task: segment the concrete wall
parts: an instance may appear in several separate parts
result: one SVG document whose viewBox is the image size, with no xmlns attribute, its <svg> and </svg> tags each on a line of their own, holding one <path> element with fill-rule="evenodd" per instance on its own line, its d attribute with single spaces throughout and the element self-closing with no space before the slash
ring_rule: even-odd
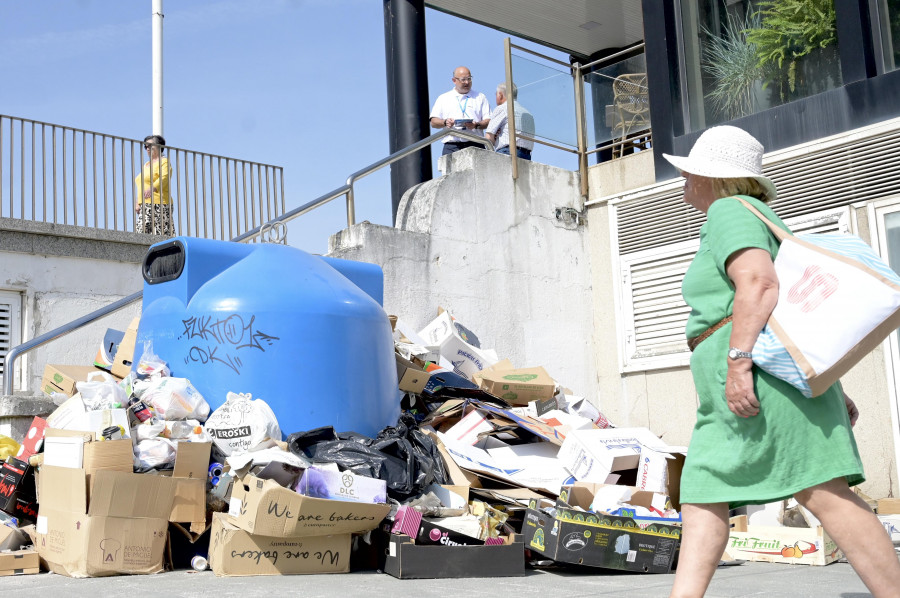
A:
<svg viewBox="0 0 900 598">
<path fill-rule="evenodd" d="M 361 223 L 331 237 L 328 255 L 377 263 L 385 270 L 385 309 L 419 329 L 435 317 L 438 305 L 446 309 L 478 336 L 483 347 L 495 349 L 501 358 L 507 357 L 518 367 L 541 365 L 561 383 L 576 393 L 597 400 L 597 377 L 592 348 L 590 264 L 584 222 L 574 217 L 581 206 L 577 173 L 541 164 L 520 161 L 518 181 L 512 181 L 510 158 L 473 148 L 442 158 L 440 166 L 446 175 L 409 190 L 402 200 L 396 228 Z"/>
<path fill-rule="evenodd" d="M 688 444 L 694 423 L 698 400 L 689 369 L 685 367 L 623 373 L 620 368 L 622 344 L 617 326 L 618 309 L 595 309 L 593 316 L 596 343 L 594 349 L 600 409 L 618 426 L 647 426 L 672 444 Z M 861 416 L 854 430 L 867 478 L 861 489 L 872 497 L 897 496 L 898 485 L 889 390 L 884 349 L 879 347 L 865 358 L 842 379 L 845 390 L 857 403 Z M 613 306 L 615 302 L 614 278 L 620 275 L 615 264 L 615 249 L 610 242 L 610 207 L 602 198 L 653 184 L 652 156 L 647 152 L 592 167 L 590 173 L 590 196 L 587 209 L 593 300 L 595 306 Z M 865 239 L 870 239 L 866 208 L 862 206 L 855 209 L 856 233 Z"/>
<path fill-rule="evenodd" d="M 0 218 L 0 290 L 22 293 L 22 341 L 29 340 L 142 289 L 143 283 L 140 272 L 140 263 L 149 245 L 159 240 L 149 235 L 124 233 Z M 17 363 L 24 375 L 16 383 L 16 390 L 25 393 L 38 393 L 44 364 L 91 364 L 107 328 L 125 329 L 132 318 L 140 314 L 140 301 L 84 328 L 25 354 Z"/>
</svg>

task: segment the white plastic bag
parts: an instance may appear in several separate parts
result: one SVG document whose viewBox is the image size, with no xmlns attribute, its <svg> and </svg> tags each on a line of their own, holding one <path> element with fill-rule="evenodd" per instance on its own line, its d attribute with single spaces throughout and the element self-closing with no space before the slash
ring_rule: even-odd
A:
<svg viewBox="0 0 900 598">
<path fill-rule="evenodd" d="M 152 345 L 152 341 L 145 341 L 142 355 L 136 368 L 138 376 L 154 378 L 170 376 L 170 370 L 165 362 L 154 353 Z"/>
<path fill-rule="evenodd" d="M 176 444 L 165 438 L 158 437 L 151 439 L 143 440 L 137 443 L 134 448 L 135 462 L 136 468 L 140 470 L 147 470 L 157 468 L 174 463 L 176 455 Z"/>
<path fill-rule="evenodd" d="M 127 397 L 125 392 L 118 384 L 115 378 L 106 372 L 98 371 L 88 375 L 87 381 L 81 382 L 76 382 L 76 388 L 86 408 L 91 411 L 121 408 L 127 403 Z"/>
<path fill-rule="evenodd" d="M 250 451 L 268 438 L 281 440 L 281 431 L 276 418 L 268 404 L 261 399 L 252 399 L 250 394 L 239 394 L 228 392 L 225 403 L 214 411 L 206 422 L 205 429 L 218 449 L 228 456 Z"/>
<path fill-rule="evenodd" d="M 210 407 L 203 397 L 191 384 L 186 378 L 164 378 L 154 379 L 141 395 L 141 400 L 153 407 L 161 419 L 169 421 L 188 419 L 196 419 L 200 421 L 205 421 L 209 414 Z"/>
</svg>

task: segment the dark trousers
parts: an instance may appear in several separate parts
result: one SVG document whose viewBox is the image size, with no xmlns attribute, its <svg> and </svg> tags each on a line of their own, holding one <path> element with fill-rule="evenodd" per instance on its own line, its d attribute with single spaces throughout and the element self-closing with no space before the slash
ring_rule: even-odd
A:
<svg viewBox="0 0 900 598">
<path fill-rule="evenodd" d="M 480 143 L 469 141 L 465 141 L 463 142 L 449 142 L 445 143 L 441 155 L 447 155 L 466 148 L 473 147 L 483 148 L 484 146 Z"/>
<path fill-rule="evenodd" d="M 526 149 L 517 147 L 517 157 L 527 160 L 531 161 L 531 150 Z M 508 155 L 510 155 L 510 150 L 509 146 L 505 146 L 497 150 L 497 153 Z"/>
</svg>

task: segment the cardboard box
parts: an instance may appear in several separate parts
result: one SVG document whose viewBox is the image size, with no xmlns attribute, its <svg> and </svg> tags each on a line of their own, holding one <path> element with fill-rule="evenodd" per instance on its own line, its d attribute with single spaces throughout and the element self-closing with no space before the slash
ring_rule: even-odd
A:
<svg viewBox="0 0 900 598">
<path fill-rule="evenodd" d="M 122 574 L 156 573 L 162 570 L 168 523 L 174 493 L 172 479 L 163 476 L 135 474 L 109 470 L 99 470 L 92 474 L 90 487 L 86 470 L 44 466 L 41 473 L 42 501 L 36 526 L 37 549 L 51 571 L 72 577 L 95 577 Z"/>
<path fill-rule="evenodd" d="M 732 527 L 722 560 L 744 560 L 766 562 L 824 566 L 842 558 L 843 554 L 836 544 L 820 526 L 809 528 L 762 526 L 747 525 L 746 515 L 732 518 Z"/>
<path fill-rule="evenodd" d="M 365 532 L 376 528 L 390 511 L 390 505 L 355 503 L 304 496 L 281 486 L 276 481 L 260 479 L 248 474 L 241 480 L 235 481 L 229 505 L 228 522 L 252 534 L 279 537 L 333 535 Z"/>
<path fill-rule="evenodd" d="M 23 549 L 10 552 L 0 552 L 0 577 L 5 576 L 29 574 L 35 574 L 39 572 L 40 562 L 38 552 L 33 549 Z"/>
<path fill-rule="evenodd" d="M 22 444 L 16 457 L 23 460 L 27 460 L 31 456 L 42 451 L 45 430 L 47 427 L 47 422 L 45 419 L 35 416 L 23 439 Z"/>
<path fill-rule="evenodd" d="M 210 567 L 217 576 L 283 575 L 300 574 L 344 573 L 349 571 L 351 548 L 351 533 L 325 536 L 276 537 L 251 534 L 229 523 L 225 514 L 215 512 L 213 519 L 209 557 Z"/>
<path fill-rule="evenodd" d="M 576 479 L 587 482 L 604 483 L 611 472 L 635 471 L 636 480 L 633 485 L 643 490 L 667 493 L 677 504 L 679 495 L 680 473 L 686 451 L 684 447 L 668 446 L 649 430 L 645 428 L 617 428 L 611 429 L 577 430 L 569 433 L 559 452 L 559 458 Z"/>
<path fill-rule="evenodd" d="M 191 523 L 191 531 L 201 530 L 205 527 L 206 517 L 206 497 L 207 475 L 209 467 L 212 442 L 194 442 L 178 441 L 172 477 L 174 484 L 172 508 L 167 519 L 171 522 Z"/>
<path fill-rule="evenodd" d="M 481 388 L 492 394 L 501 398 L 514 405 L 527 405 L 530 401 L 550 399 L 556 393 L 556 384 L 543 367 L 536 367 L 515 369 L 509 360 L 504 360 L 475 374 L 474 378 Z"/>
<path fill-rule="evenodd" d="M 503 545 L 457 546 L 431 545 L 417 545 L 408 535 L 388 534 L 379 531 L 374 534 L 377 542 L 386 544 L 386 550 L 382 551 L 379 566 L 385 573 L 400 579 L 438 579 L 484 577 L 512 577 L 525 575 L 524 545 L 519 537 L 513 536 Z"/>
<path fill-rule="evenodd" d="M 348 471 L 342 472 L 314 467 L 306 469 L 295 488 L 296 492 L 306 496 L 344 501 L 377 504 L 386 504 L 386 482 L 382 480 L 354 474 Z"/>
<path fill-rule="evenodd" d="M 134 318 L 125 332 L 122 340 L 119 344 L 110 370 L 113 375 L 121 378 L 125 378 L 131 370 L 135 356 L 135 345 L 140 318 Z"/>
<path fill-rule="evenodd" d="M 558 562 L 594 567 L 649 573 L 670 573 L 680 547 L 681 530 L 678 526 L 657 524 L 649 525 L 643 529 L 632 518 L 587 512 L 594 496 L 589 492 L 574 492 L 567 495 L 572 504 L 557 500 L 555 517 L 538 509 L 538 501 L 532 499 L 526 513 L 522 531 L 525 547 Z"/>
<path fill-rule="evenodd" d="M 7 461 L 0 464 L 0 510 L 18 519 L 21 524 L 35 522 L 37 515 L 37 508 L 36 491 L 33 471 L 28 462 L 10 456 Z"/>
<path fill-rule="evenodd" d="M 107 329 L 103 341 L 96 354 L 93 362 L 95 366 L 104 370 L 109 371 L 113 364 L 119 347 L 125 336 L 125 332 L 113 329 Z"/>
<path fill-rule="evenodd" d="M 900 499 L 896 498 L 885 498 L 877 500 L 877 513 L 880 515 L 900 515 Z"/>
<path fill-rule="evenodd" d="M 448 312 L 441 310 L 438 316 L 418 333 L 428 346 L 440 346 L 440 355 L 451 363 L 454 371 L 471 379 L 474 374 L 497 362 L 496 353 L 492 350 L 486 350 L 477 347 L 477 340 L 457 322 L 452 317 Z M 476 341 L 472 345 L 462 338 L 464 333 L 469 340 Z"/>
<path fill-rule="evenodd" d="M 47 364 L 44 369 L 41 385 L 42 391 L 49 395 L 55 392 L 64 394 L 71 397 L 77 392 L 76 383 L 85 381 L 91 373 L 102 371 L 93 366 L 63 365 Z"/>
</svg>

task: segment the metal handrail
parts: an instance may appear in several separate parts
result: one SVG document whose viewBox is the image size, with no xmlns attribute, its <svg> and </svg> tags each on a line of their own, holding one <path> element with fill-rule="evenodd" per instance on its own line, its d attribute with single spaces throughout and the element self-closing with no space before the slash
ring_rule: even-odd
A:
<svg viewBox="0 0 900 598">
<path fill-rule="evenodd" d="M 415 152 L 448 135 L 452 135 L 483 143 L 486 149 L 493 150 L 491 142 L 485 138 L 467 132 L 450 129 L 444 129 L 392 154 L 350 175 L 346 184 L 318 198 L 285 213 L 243 234 L 233 238 L 231 242 L 242 242 L 259 235 L 263 228 L 279 223 L 285 223 L 335 199 L 343 195 L 347 195 L 348 226 L 353 226 L 355 217 L 353 187 L 356 181 Z M 32 339 L 13 348 L 6 354 L 3 381 L 3 395 L 13 395 L 13 381 L 14 363 L 19 356 L 123 308 L 142 298 L 143 291 L 141 290 L 57 328 Z"/>
<path fill-rule="evenodd" d="M 142 141 L 93 131 L 0 114 L 0 217 L 130 232 L 138 232 L 136 206 L 142 203 L 145 190 L 142 174 L 145 168 L 150 172 Z M 161 169 L 162 158 L 151 167 L 154 172 L 167 172 L 175 229 L 179 235 L 227 239 L 284 211 L 284 184 L 282 167 L 170 146 L 166 146 L 168 169 Z M 148 215 L 151 222 L 160 216 L 152 212 Z"/>
</svg>

